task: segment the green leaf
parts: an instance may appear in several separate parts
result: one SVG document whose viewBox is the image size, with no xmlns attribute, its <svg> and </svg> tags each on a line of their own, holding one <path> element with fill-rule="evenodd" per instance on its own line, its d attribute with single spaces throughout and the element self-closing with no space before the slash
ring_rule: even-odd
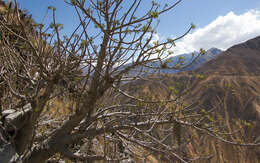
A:
<svg viewBox="0 0 260 163">
<path fill-rule="evenodd" d="M 159 14 L 157 11 L 153 11 L 152 13 L 151 11 L 150 17 L 153 18 L 158 18 Z"/>
<path fill-rule="evenodd" d="M 176 82 L 175 84 L 178 89 L 182 88 L 183 87 L 183 83 L 179 82 Z"/>
<path fill-rule="evenodd" d="M 200 54 L 202 55 L 206 54 L 206 51 L 202 48 L 200 48 Z"/>
<path fill-rule="evenodd" d="M 165 61 L 167 64 L 172 62 L 172 59 L 166 59 Z"/>
<path fill-rule="evenodd" d="M 51 10 L 55 7 L 52 6 L 48 6 L 48 9 Z"/>
<path fill-rule="evenodd" d="M 142 28 L 142 31 L 145 32 L 149 29 L 148 28 L 145 24 Z"/>
<path fill-rule="evenodd" d="M 186 59 L 182 56 L 179 56 L 179 60 L 184 60 Z"/>
<path fill-rule="evenodd" d="M 161 53 L 161 50 L 159 49 L 155 49 L 156 53 Z"/>
<path fill-rule="evenodd" d="M 195 78 L 202 80 L 203 80 L 207 77 L 205 75 L 199 74 L 195 74 Z"/>
<path fill-rule="evenodd" d="M 169 50 L 167 51 L 169 55 L 173 54 L 174 52 L 171 50 Z"/>
<path fill-rule="evenodd" d="M 156 6 L 158 5 L 159 4 L 154 1 L 152 1 L 152 5 L 155 6 Z"/>
<path fill-rule="evenodd" d="M 80 47 L 81 46 L 82 47 L 88 45 L 88 41 L 86 40 L 82 40 L 81 43 Z"/>
<path fill-rule="evenodd" d="M 196 28 L 196 25 L 192 23 L 191 24 L 191 28 L 194 29 Z"/>
<path fill-rule="evenodd" d="M 173 67 L 176 69 L 180 69 L 181 67 L 181 65 L 179 64 L 177 64 Z"/>
<path fill-rule="evenodd" d="M 155 46 L 159 44 L 158 40 L 154 41 L 153 42 L 153 43 Z"/>
<path fill-rule="evenodd" d="M 70 0 L 70 2 L 72 5 L 76 5 L 76 0 Z"/>
</svg>

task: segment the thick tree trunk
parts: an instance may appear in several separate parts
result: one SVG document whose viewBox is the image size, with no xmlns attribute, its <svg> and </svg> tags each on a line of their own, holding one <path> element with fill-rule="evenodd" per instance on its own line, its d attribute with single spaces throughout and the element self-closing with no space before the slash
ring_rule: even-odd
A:
<svg viewBox="0 0 260 163">
<path fill-rule="evenodd" d="M 20 111 L 14 112 L 8 115 L 4 118 L 4 122 L 6 126 L 6 131 L 11 134 L 14 134 L 12 135 L 8 135 L 12 137 L 12 141 L 16 152 L 19 154 L 21 154 L 27 149 L 28 145 L 32 139 L 33 131 L 33 122 L 31 122 L 32 108 L 30 104 L 28 104 L 23 107 L 22 111 Z M 6 111 L 2 112 L 5 113 L 5 112 Z"/>
<path fill-rule="evenodd" d="M 35 147 L 32 151 L 28 153 L 28 155 L 21 161 L 24 163 L 43 163 L 48 159 L 54 155 L 54 154 L 58 152 L 57 148 L 54 147 L 59 145 L 53 142 L 49 141 L 40 146 Z"/>
<path fill-rule="evenodd" d="M 28 104 L 23 107 L 22 111 L 9 110 L 5 110 L 1 113 L 3 117 L 1 119 L 2 127 L 0 145 L 0 157 L 1 163 L 3 159 L 4 161 L 2 162 L 10 162 L 15 156 L 15 155 L 23 153 L 27 148 L 31 140 L 33 131 L 32 126 L 33 126 L 30 121 L 30 117 L 32 113 L 32 108 L 30 104 Z"/>
</svg>

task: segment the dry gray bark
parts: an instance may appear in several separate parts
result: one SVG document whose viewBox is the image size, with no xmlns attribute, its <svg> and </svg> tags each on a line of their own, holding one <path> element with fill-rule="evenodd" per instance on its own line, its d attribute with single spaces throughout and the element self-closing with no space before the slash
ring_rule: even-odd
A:
<svg viewBox="0 0 260 163">
<path fill-rule="evenodd" d="M 1 119 L 1 131 L 0 133 L 2 137 L 0 141 L 0 162 L 6 163 L 10 162 L 14 159 L 17 154 L 25 148 L 25 144 L 23 141 L 22 143 L 23 139 L 22 135 L 29 130 L 24 129 L 26 128 L 26 121 L 29 117 L 32 111 L 31 105 L 27 104 L 20 110 L 22 111 L 17 111 L 9 109 L 10 110 L 4 110 L 2 113 L 3 117 Z"/>
<path fill-rule="evenodd" d="M 4 163 L 8 163 L 13 161 L 11 160 L 15 157 L 16 153 L 13 147 L 9 142 L 8 144 L 4 144 L 0 146 L 0 161 Z"/>
</svg>

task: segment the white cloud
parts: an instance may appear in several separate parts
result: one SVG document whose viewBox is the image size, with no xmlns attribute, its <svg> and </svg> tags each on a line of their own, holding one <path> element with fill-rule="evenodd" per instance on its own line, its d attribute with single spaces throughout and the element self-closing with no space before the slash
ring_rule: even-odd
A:
<svg viewBox="0 0 260 163">
<path fill-rule="evenodd" d="M 219 48 L 225 50 L 231 46 L 245 41 L 260 35 L 260 12 L 255 10 L 251 10 L 240 15 L 236 15 L 235 13 L 231 12 L 224 16 L 220 16 L 216 18 L 216 19 L 206 26 L 201 28 L 196 29 L 194 32 L 187 35 L 180 41 L 176 42 L 176 46 L 173 50 L 175 54 L 179 54 L 197 51 L 201 48 L 208 49 L 212 47 Z"/>
</svg>

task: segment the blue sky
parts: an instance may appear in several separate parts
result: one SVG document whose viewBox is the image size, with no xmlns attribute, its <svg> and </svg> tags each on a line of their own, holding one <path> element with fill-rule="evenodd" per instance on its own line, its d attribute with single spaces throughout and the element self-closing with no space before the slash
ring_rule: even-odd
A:
<svg viewBox="0 0 260 163">
<path fill-rule="evenodd" d="M 183 0 L 177 7 L 160 17 L 160 26 L 157 28 L 158 34 L 155 39 L 161 40 L 170 37 L 176 37 L 182 34 L 189 27 L 190 23 L 194 23 L 198 27 L 193 31 L 185 38 L 179 41 L 175 50 L 177 54 L 197 50 L 201 47 L 207 49 L 214 46 L 218 48 L 225 49 L 232 45 L 260 35 L 260 0 Z M 47 7 L 51 5 L 57 7 L 57 21 L 64 24 L 64 33 L 69 33 L 77 23 L 76 22 L 76 16 L 73 11 L 73 8 L 65 4 L 63 0 L 17 0 L 21 7 L 28 10 L 29 12 L 37 22 L 40 22 L 46 13 Z M 144 9 L 151 4 L 151 0 L 143 0 L 143 4 L 142 8 Z M 157 0 L 157 2 L 173 2 L 173 0 Z M 46 23 L 50 23 L 49 19 Z"/>
</svg>

